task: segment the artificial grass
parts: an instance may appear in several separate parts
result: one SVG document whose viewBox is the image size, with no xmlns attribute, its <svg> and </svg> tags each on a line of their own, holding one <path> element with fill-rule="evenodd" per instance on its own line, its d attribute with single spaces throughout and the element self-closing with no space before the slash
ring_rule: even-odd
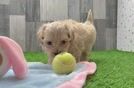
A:
<svg viewBox="0 0 134 88">
<path fill-rule="evenodd" d="M 88 79 L 86 81 L 84 88 L 134 88 L 134 53 L 127 52 L 123 52 L 114 50 L 115 51 L 111 50 L 113 51 L 93 51 L 91 55 L 91 61 L 92 61 L 96 62 L 97 66 L 97 70 L 95 74 Z M 25 53 L 25 56 L 28 61 L 40 61 L 44 63 L 48 62 L 47 61 L 47 56 L 42 53 L 36 52 L 32 53 L 29 52 Z"/>
<path fill-rule="evenodd" d="M 40 62 L 47 63 L 47 59 L 48 61 L 47 56 L 45 53 L 39 52 L 25 52 L 24 54 L 26 59 L 28 60 L 26 61 L 33 62 Z"/>
</svg>

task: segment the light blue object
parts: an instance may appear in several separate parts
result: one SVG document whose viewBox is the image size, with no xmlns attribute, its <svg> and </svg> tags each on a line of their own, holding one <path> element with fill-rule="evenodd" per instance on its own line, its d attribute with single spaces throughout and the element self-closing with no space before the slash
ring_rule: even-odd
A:
<svg viewBox="0 0 134 88">
<path fill-rule="evenodd" d="M 62 84 L 67 81 L 72 79 L 76 74 L 83 70 L 86 65 L 81 63 L 77 64 L 76 68 L 72 73 L 65 75 L 59 75 L 53 72 L 52 67 L 51 69 L 51 65 L 45 64 L 38 62 L 30 62 L 29 64 L 28 62 L 29 70 L 28 74 L 26 78 L 22 80 L 16 79 L 12 70 L 8 70 L 10 71 L 8 72 L 7 73 L 1 80 L 0 78 L 0 88 L 55 88 L 57 86 Z"/>
</svg>

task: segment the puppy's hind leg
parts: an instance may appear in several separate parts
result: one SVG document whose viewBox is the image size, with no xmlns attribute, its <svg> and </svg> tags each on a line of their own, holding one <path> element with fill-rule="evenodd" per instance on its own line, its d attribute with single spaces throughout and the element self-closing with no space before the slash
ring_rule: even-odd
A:
<svg viewBox="0 0 134 88">
<path fill-rule="evenodd" d="M 82 52 L 80 61 L 87 61 L 88 59 L 87 58 L 88 52 L 84 51 L 85 52 Z"/>
</svg>

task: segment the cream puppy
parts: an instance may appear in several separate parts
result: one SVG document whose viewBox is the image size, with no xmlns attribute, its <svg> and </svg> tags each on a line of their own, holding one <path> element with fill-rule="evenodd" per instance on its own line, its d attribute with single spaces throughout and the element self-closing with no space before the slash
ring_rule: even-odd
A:
<svg viewBox="0 0 134 88">
<path fill-rule="evenodd" d="M 77 22 L 73 20 L 69 20 L 57 21 L 45 24 L 42 25 L 37 33 L 37 36 L 39 40 L 43 50 L 47 53 L 48 57 L 49 57 L 48 62 L 49 63 L 51 64 L 55 55 L 56 55 L 62 52 L 68 52 L 74 55 L 76 59 L 77 62 L 87 60 L 87 56 L 89 52 L 90 53 L 93 46 L 95 42 L 96 38 L 96 32 L 95 28 L 93 24 L 93 19 L 91 9 L 88 13 L 87 20 L 83 23 Z"/>
</svg>

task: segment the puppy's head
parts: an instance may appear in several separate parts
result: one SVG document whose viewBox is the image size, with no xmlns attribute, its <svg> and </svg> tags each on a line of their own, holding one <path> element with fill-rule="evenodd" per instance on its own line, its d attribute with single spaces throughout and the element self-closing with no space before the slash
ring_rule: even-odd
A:
<svg viewBox="0 0 134 88">
<path fill-rule="evenodd" d="M 70 45 L 71 41 L 73 38 L 73 33 L 70 29 L 66 23 L 64 23 L 57 21 L 58 22 L 54 22 L 42 25 L 37 33 L 37 36 L 39 40 L 43 50 L 47 52 L 48 53 L 53 54 L 54 56 L 62 52 L 68 51 L 68 49 Z"/>
</svg>

